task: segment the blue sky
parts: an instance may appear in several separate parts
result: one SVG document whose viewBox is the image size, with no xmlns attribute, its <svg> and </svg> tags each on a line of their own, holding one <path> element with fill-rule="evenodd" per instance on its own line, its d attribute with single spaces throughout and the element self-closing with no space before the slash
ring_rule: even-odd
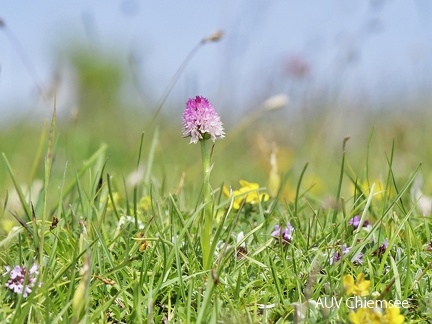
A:
<svg viewBox="0 0 432 324">
<path fill-rule="evenodd" d="M 295 97 L 295 83 L 283 74 L 285 62 L 291 57 L 302 57 L 311 67 L 310 74 L 316 87 L 330 85 L 346 95 L 355 94 L 375 98 L 399 93 L 406 97 L 416 97 L 422 88 L 430 90 L 432 78 L 432 5 L 430 0 L 403 1 L 399 0 L 388 1 L 313 1 L 309 0 L 241 1 L 224 0 L 214 1 L 142 1 L 134 0 L 112 1 L 17 1 L 0 2 L 0 15 L 8 28 L 0 33 L 0 113 L 25 111 L 35 106 L 38 82 L 42 87 L 48 86 L 56 67 L 56 51 L 73 38 L 85 40 L 90 44 L 113 48 L 125 62 L 132 53 L 141 63 L 138 73 L 156 101 L 183 60 L 200 39 L 217 30 L 224 30 L 226 36 L 221 42 L 201 48 L 189 65 L 170 97 L 171 103 L 182 102 L 197 94 L 208 96 L 216 104 L 244 108 L 270 95 L 282 92 Z M 18 40 L 36 73 L 32 76 L 15 45 L 10 40 L 10 32 Z M 352 64 L 344 64 L 346 58 L 353 58 Z"/>
</svg>

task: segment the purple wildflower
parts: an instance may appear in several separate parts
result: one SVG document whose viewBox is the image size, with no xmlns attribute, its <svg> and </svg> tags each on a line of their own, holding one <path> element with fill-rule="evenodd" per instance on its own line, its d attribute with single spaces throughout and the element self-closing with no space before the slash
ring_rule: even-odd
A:
<svg viewBox="0 0 432 324">
<path fill-rule="evenodd" d="M 361 258 L 362 258 L 364 254 L 360 252 L 357 256 L 355 260 L 353 261 L 356 262 L 359 264 L 362 264 L 363 262 Z"/>
<path fill-rule="evenodd" d="M 197 95 L 195 99 L 189 99 L 186 104 L 186 108 L 183 115 L 183 133 L 184 137 L 191 137 L 190 143 L 198 143 L 199 140 L 205 140 L 211 138 L 213 142 L 217 139 L 223 138 L 225 134 L 223 130 L 223 126 L 219 116 L 213 107 L 206 98 Z"/>
<path fill-rule="evenodd" d="M 346 245 L 344 243 L 341 248 L 342 254 L 343 255 L 341 255 L 339 251 L 333 252 L 332 253 L 330 257 L 330 265 L 341 260 L 342 256 L 345 255 L 351 251 L 352 247 L 346 247 Z M 360 259 L 363 257 L 363 253 L 359 253 L 354 261 L 360 263 L 361 265 L 363 261 Z"/>
<path fill-rule="evenodd" d="M 355 216 L 348 221 L 348 225 L 352 225 L 354 228 L 355 231 L 359 226 L 360 224 L 360 218 L 359 216 Z M 370 223 L 366 220 L 365 222 L 364 220 L 362 227 L 367 227 Z"/>
<path fill-rule="evenodd" d="M 280 240 L 281 238 L 283 244 L 284 243 L 291 243 L 292 241 L 292 233 L 294 230 L 293 226 L 288 222 L 287 225 L 287 227 L 281 230 L 279 225 L 275 225 L 275 229 L 274 230 L 271 234 L 275 239 Z"/>
<path fill-rule="evenodd" d="M 28 271 L 28 275 L 26 268 L 21 266 L 16 266 L 14 269 L 10 270 L 10 267 L 6 266 L 5 267 L 6 272 L 2 275 L 5 276 L 9 273 L 9 279 L 5 285 L 6 288 L 8 288 L 18 294 L 22 294 L 25 298 L 32 292 L 31 288 L 34 287 L 38 273 L 38 265 L 34 264 Z M 28 278 L 26 285 L 24 287 L 24 281 L 27 273 Z M 39 282 L 39 287 L 41 284 Z"/>
<path fill-rule="evenodd" d="M 374 255 L 382 256 L 385 252 L 388 246 L 388 240 L 386 237 L 386 239 L 382 245 L 376 250 L 373 252 L 373 256 Z"/>
</svg>

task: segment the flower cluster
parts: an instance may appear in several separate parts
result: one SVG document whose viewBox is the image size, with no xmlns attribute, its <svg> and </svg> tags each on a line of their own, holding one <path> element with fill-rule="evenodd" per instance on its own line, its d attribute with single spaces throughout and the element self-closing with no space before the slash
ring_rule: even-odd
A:
<svg viewBox="0 0 432 324">
<path fill-rule="evenodd" d="M 397 307 L 385 302 L 382 303 L 383 309 L 379 306 L 379 302 L 375 301 L 376 307 L 363 307 L 357 308 L 356 312 L 352 311 L 350 312 L 349 317 L 350 321 L 355 324 L 370 323 L 378 324 L 383 323 L 400 324 L 404 323 L 404 316 L 400 313 L 400 309 Z"/>
<path fill-rule="evenodd" d="M 353 247 L 347 247 L 344 243 L 341 248 L 342 255 L 339 251 L 332 252 L 332 253 L 330 257 L 330 263 L 332 266 L 332 264 L 341 260 L 342 256 L 348 253 L 349 253 L 352 248 Z M 357 262 L 360 264 L 364 263 L 363 262 L 361 258 L 363 257 L 363 253 L 359 253 L 354 261 Z"/>
<path fill-rule="evenodd" d="M 198 143 L 199 140 L 205 140 L 211 138 L 213 142 L 217 139 L 223 138 L 225 134 L 224 132 L 222 123 L 219 116 L 213 107 L 207 99 L 197 95 L 195 99 L 189 99 L 186 104 L 186 108 L 183 115 L 183 133 L 184 137 L 191 137 L 190 143 Z"/>
<path fill-rule="evenodd" d="M 359 226 L 360 224 L 360 218 L 359 216 L 355 216 L 348 221 L 348 225 L 352 225 L 354 228 L 355 231 Z M 370 223 L 366 220 L 365 222 L 364 220 L 362 227 L 367 227 Z"/>
<path fill-rule="evenodd" d="M 294 228 L 288 221 L 286 228 L 282 229 L 281 229 L 279 225 L 275 225 L 275 229 L 274 230 L 271 234 L 271 236 L 285 244 L 287 243 L 291 243 L 293 238 L 292 235 L 293 230 L 294 232 Z"/>
<path fill-rule="evenodd" d="M 259 193 L 259 189 L 260 187 L 258 183 L 251 183 L 244 180 L 240 180 L 241 188 L 233 191 L 234 200 L 233 205 L 233 209 L 240 209 L 241 205 L 242 205 L 243 201 L 248 204 L 253 204 L 251 205 L 257 204 L 261 201 L 268 201 L 270 197 L 267 193 Z M 228 188 L 224 185 L 223 191 L 224 195 L 229 198 L 230 196 L 230 192 Z"/>
<path fill-rule="evenodd" d="M 369 295 L 370 280 L 364 280 L 364 274 L 360 273 L 357 278 L 357 282 L 355 283 L 354 284 L 354 279 L 352 275 L 345 275 L 343 278 L 343 283 L 344 289 L 347 295 L 349 295 L 353 294 L 357 296 L 365 296 Z"/>
<path fill-rule="evenodd" d="M 400 313 L 400 309 L 395 305 L 390 302 L 379 300 L 360 300 L 363 302 L 360 302 L 361 307 L 357 307 L 356 311 L 350 311 L 349 318 L 351 322 L 356 324 L 367 323 L 385 323 L 400 324 L 404 322 L 404 316 Z M 370 281 L 364 279 L 364 274 L 360 273 L 355 283 L 352 275 L 347 275 L 343 276 L 343 286 L 347 295 L 351 295 L 360 296 L 355 298 L 365 297 L 369 295 Z"/>
<path fill-rule="evenodd" d="M 38 265 L 34 264 L 28 271 L 25 267 L 20 266 L 16 266 L 15 268 L 11 270 L 10 267 L 6 266 L 5 267 L 6 272 L 2 275 L 5 276 L 9 274 L 9 278 L 4 287 L 8 288 L 13 291 L 17 294 L 22 294 L 24 298 L 30 294 L 36 282 L 36 278 L 38 274 Z M 28 276 L 26 284 L 25 283 L 26 274 Z M 41 284 L 39 282 L 39 287 Z"/>
</svg>

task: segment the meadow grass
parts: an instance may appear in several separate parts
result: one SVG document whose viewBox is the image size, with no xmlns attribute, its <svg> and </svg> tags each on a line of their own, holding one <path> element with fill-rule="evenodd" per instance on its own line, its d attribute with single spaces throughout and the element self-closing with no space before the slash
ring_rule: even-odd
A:
<svg viewBox="0 0 432 324">
<path fill-rule="evenodd" d="M 10 272 L 2 277 L 0 321 L 13 323 L 68 322 L 80 323 L 131 322 L 240 323 L 335 323 L 355 321 L 354 314 L 358 315 L 360 323 L 366 323 L 358 304 L 349 308 L 357 292 L 363 300 L 386 301 L 397 305 L 406 322 L 431 322 L 431 242 L 428 213 L 418 202 L 427 198 L 416 195 L 422 189 L 418 184 L 420 161 L 412 169 L 395 172 L 399 154 L 391 142 L 379 163 L 370 161 L 376 149 L 373 134 L 365 145 L 365 149 L 350 159 L 350 141 L 341 139 L 337 158 L 331 158 L 331 169 L 325 161 L 325 146 L 318 154 L 320 159 L 307 163 L 300 160 L 308 154 L 298 155 L 299 165 L 292 164 L 291 171 L 283 172 L 282 149 L 265 152 L 266 158 L 275 157 L 266 170 L 256 173 L 259 157 L 253 163 L 250 156 L 235 156 L 249 141 L 244 139 L 238 144 L 227 144 L 223 152 L 217 151 L 225 139 L 215 143 L 210 204 L 205 204 L 199 148 L 189 144 L 176 133 L 166 140 L 168 127 L 158 126 L 149 134 L 135 132 L 135 146 L 128 148 L 123 160 L 115 156 L 117 134 L 110 134 L 98 147 L 82 149 L 81 154 L 88 154 L 80 163 L 76 158 L 72 164 L 65 155 L 64 125 L 58 124 L 54 113 L 51 123 L 46 125 L 31 139 L 32 145 L 24 144 L 26 163 L 20 165 L 11 146 L 5 146 L 2 155 L 2 211 L 1 264 L 12 269 L 18 265 L 28 269 L 38 264 L 37 282 L 26 297 L 6 287 Z M 202 230 L 201 214 L 206 208 L 212 215 L 212 259 L 210 268 L 203 266 L 201 242 Z M 381 315 L 380 322 L 398 323 L 395 313 L 371 307 L 369 317 Z M 243 191 L 242 197 L 235 193 L 246 183 L 238 184 L 239 179 L 260 183 L 260 188 Z M 325 171 L 320 176 L 308 173 L 321 161 Z M 176 145 L 182 153 L 166 153 Z M 369 283 L 365 286 L 359 281 L 363 273 Z M 176 141 L 175 145 L 165 148 L 163 142 Z M 30 282 L 31 274 L 26 270 L 24 282 Z M 176 166 L 176 172 L 165 171 Z M 351 275 L 354 283 L 347 284 Z"/>
</svg>

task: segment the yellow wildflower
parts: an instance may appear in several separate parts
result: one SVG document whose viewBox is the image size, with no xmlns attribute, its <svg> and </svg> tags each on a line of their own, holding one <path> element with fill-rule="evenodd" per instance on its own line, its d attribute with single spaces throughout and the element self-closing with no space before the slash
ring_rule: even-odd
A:
<svg viewBox="0 0 432 324">
<path fill-rule="evenodd" d="M 364 274 L 360 273 L 357 278 L 357 283 L 354 283 L 354 278 L 350 275 L 345 275 L 343 278 L 343 283 L 344 289 L 347 295 L 349 295 L 353 294 L 357 296 L 365 296 L 369 295 L 370 280 L 364 280 Z"/>
<path fill-rule="evenodd" d="M 349 320 L 354 324 L 378 324 L 382 323 L 382 313 L 378 310 L 374 308 L 358 308 L 355 313 L 354 311 L 350 312 L 349 316 Z"/>
<path fill-rule="evenodd" d="M 400 309 L 393 305 L 391 306 L 387 306 L 385 309 L 385 313 L 382 319 L 381 323 L 392 324 L 400 324 L 404 323 L 404 316 L 400 313 Z"/>
<path fill-rule="evenodd" d="M 143 210 L 144 214 L 145 213 L 151 210 L 152 206 L 152 202 L 150 196 L 145 196 L 141 198 L 138 204 L 138 208 L 142 210 Z"/>
<path fill-rule="evenodd" d="M 261 201 L 268 201 L 270 196 L 266 193 L 259 193 L 259 189 L 260 187 L 258 183 L 251 183 L 244 180 L 240 180 L 241 188 L 233 191 L 233 195 L 234 199 L 233 206 L 234 209 L 239 209 L 243 202 L 243 201 L 247 204 L 253 204 L 251 205 L 257 204 Z M 230 197 L 230 192 L 228 188 L 224 185 L 223 192 L 226 197 Z"/>
<path fill-rule="evenodd" d="M 350 312 L 349 317 L 350 321 L 355 324 L 377 323 L 384 324 L 400 324 L 404 323 L 404 316 L 400 314 L 400 310 L 399 308 L 384 301 L 381 303 L 378 301 L 374 301 L 376 302 L 370 300 L 366 303 L 367 307 L 358 308 L 354 313 L 354 311 Z M 383 312 L 379 305 L 385 309 L 384 314 Z"/>
<path fill-rule="evenodd" d="M 356 183 L 357 187 L 353 184 L 352 185 L 352 190 L 357 192 L 357 194 L 359 194 L 358 190 L 360 189 L 362 194 L 363 194 L 365 199 L 367 199 L 371 193 L 370 190 L 373 184 L 375 184 L 373 196 L 375 199 L 373 200 L 382 200 L 386 194 L 386 189 L 385 186 L 381 180 L 377 179 L 373 180 L 375 181 L 364 181 Z M 387 193 L 390 196 L 392 196 L 390 191 Z"/>
</svg>

